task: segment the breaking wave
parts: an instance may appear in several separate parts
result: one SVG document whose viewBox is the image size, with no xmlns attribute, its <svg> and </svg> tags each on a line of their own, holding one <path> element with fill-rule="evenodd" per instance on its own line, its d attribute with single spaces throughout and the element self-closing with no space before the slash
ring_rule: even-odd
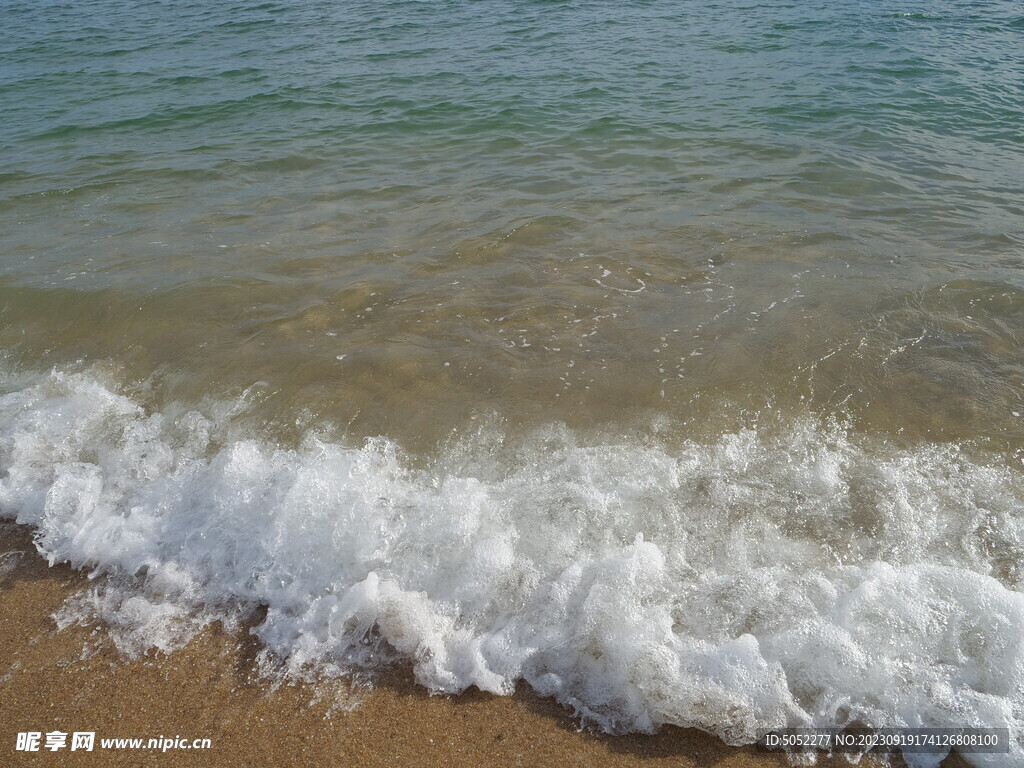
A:
<svg viewBox="0 0 1024 768">
<path fill-rule="evenodd" d="M 124 651 L 173 650 L 206 623 L 266 609 L 254 633 L 288 671 L 344 674 L 400 659 L 412 664 L 418 682 L 435 692 L 459 692 L 471 686 L 505 695 L 521 680 L 608 731 L 650 731 L 665 723 L 702 728 L 733 744 L 751 742 L 769 727 L 846 724 L 1009 727 L 1015 736 L 1024 713 L 1023 483 L 1014 458 L 955 443 L 906 445 L 813 418 L 735 431 L 708 441 L 594 438 L 555 425 L 512 439 L 496 424 L 454 441 L 430 459 L 411 457 L 383 436 L 353 446 L 312 429 L 293 447 L 282 447 L 244 425 L 240 403 L 150 412 L 97 373 L 55 371 L 41 376 L 8 375 L 0 405 L 0 515 L 34 527 L 42 555 L 104 577 L 75 604 L 103 619 Z M 977 765 L 1024 761 L 1018 744 L 1011 755 L 971 755 Z M 940 756 L 908 755 L 915 765 L 934 765 Z"/>
</svg>

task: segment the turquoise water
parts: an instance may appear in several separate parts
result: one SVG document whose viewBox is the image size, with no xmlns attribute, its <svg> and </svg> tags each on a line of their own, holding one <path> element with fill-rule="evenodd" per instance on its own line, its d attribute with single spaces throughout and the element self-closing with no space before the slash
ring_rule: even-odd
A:
<svg viewBox="0 0 1024 768">
<path fill-rule="evenodd" d="M 5 35 L 0 50 L 0 343 L 6 351 L 0 418 L 0 513 L 37 526 L 43 553 L 107 575 L 108 591 L 91 608 L 128 647 L 172 647 L 212 616 L 269 605 L 259 636 L 287 665 L 342 670 L 377 664 L 361 648 L 414 663 L 419 681 L 434 691 L 510 690 L 520 678 L 609 730 L 649 730 L 665 723 L 698 726 L 738 744 L 768 726 L 842 723 L 1021 726 L 1024 551 L 1024 133 L 1024 10 L 1014 2 L 457 2 L 19 2 L 0 0 Z M 128 621 L 117 608 L 139 597 L 155 608 Z"/>
<path fill-rule="evenodd" d="M 738 397 L 752 367 L 777 378 L 742 394 L 761 408 L 764 391 L 852 403 L 884 420 L 916 410 L 920 387 L 863 378 L 860 360 L 830 359 L 836 372 L 812 394 L 805 372 L 838 345 L 856 348 L 867 335 L 876 366 L 899 344 L 932 329 L 921 345 L 968 346 L 969 357 L 925 363 L 974 380 L 966 406 L 947 375 L 909 428 L 959 436 L 1002 435 L 1019 398 L 1020 360 L 986 358 L 989 341 L 1013 348 L 1018 338 L 1022 233 L 1022 17 L 1011 3 L 933 3 L 881 8 L 874 4 L 640 4 L 628 9 L 610 3 L 305 3 L 244 6 L 6 3 L 7 33 L 1 83 L 3 290 L 11 292 L 11 342 L 35 328 L 27 359 L 49 365 L 82 359 L 118 359 L 138 379 L 163 366 L 194 368 L 200 383 L 180 396 L 233 392 L 265 379 L 280 394 L 272 409 L 312 407 L 367 434 L 403 430 L 420 411 L 383 392 L 403 362 L 443 406 L 435 423 L 417 423 L 406 440 L 442 433 L 480 407 L 523 418 L 538 394 L 552 402 L 571 359 L 549 350 L 576 346 L 580 322 L 599 333 L 601 363 L 576 377 L 591 386 L 553 416 L 571 421 L 618 420 L 626 402 L 676 411 L 710 388 Z M 332 390 L 338 353 L 349 360 L 351 403 L 339 406 Z M 439 369 L 455 339 L 462 357 L 455 373 Z M 297 349 L 298 335 L 340 333 L 325 349 L 323 335 Z M 991 318 L 966 311 L 979 302 L 997 305 Z M 56 302 L 68 311 L 63 319 L 41 309 Z M 374 303 L 361 326 L 346 321 Z M 979 366 L 999 372 L 978 382 Z"/>
<path fill-rule="evenodd" d="M 795 246 L 814 238 L 866 244 L 887 252 L 938 247 L 972 265 L 1020 247 L 1021 14 L 1011 3 L 810 4 L 562 3 L 312 3 L 217 6 L 182 3 L 7 3 L 3 84 L 4 214 L 45 216 L 50 226 L 119 225 L 111 210 L 98 222 L 80 209 L 94 199 L 120 203 L 125 220 L 178 209 L 174 220 L 185 229 L 203 229 L 203 215 L 237 215 L 236 227 L 276 234 L 272 214 L 292 213 L 293 227 L 378 228 L 398 216 L 419 248 L 442 245 L 445 228 L 539 216 L 615 219 L 616 227 L 663 234 L 699 221 L 733 234 L 788 234 Z M 34 255 L 42 244 L 17 240 Z M 19 259 L 6 272 L 25 271 Z"/>
</svg>

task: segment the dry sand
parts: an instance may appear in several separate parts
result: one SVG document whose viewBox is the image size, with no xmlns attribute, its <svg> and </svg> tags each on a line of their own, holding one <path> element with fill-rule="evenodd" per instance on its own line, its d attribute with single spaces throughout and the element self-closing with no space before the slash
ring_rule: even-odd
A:
<svg viewBox="0 0 1024 768">
<path fill-rule="evenodd" d="M 431 696 L 412 683 L 407 673 L 397 672 L 371 689 L 352 690 L 344 683 L 274 685 L 256 672 L 255 657 L 258 649 L 248 634 L 209 629 L 188 646 L 172 654 L 129 660 L 120 657 L 100 629 L 76 627 L 57 632 L 52 615 L 66 598 L 83 588 L 88 580 L 65 565 L 50 568 L 35 552 L 28 529 L 0 523 L 0 766 L 290 766 L 474 766 L 619 766 L 724 768 L 788 766 L 785 757 L 751 748 L 733 748 L 700 731 L 666 727 L 659 735 L 610 736 L 586 732 L 561 708 L 524 690 L 509 698 L 472 691 L 456 697 Z M 98 737 L 178 737 L 211 739 L 212 749 L 167 751 L 114 750 L 39 752 L 14 751 L 18 731 L 55 731 L 95 731 Z M 844 758 L 819 759 L 819 766 L 849 766 Z M 943 763 L 946 767 L 966 765 L 954 756 Z"/>
</svg>

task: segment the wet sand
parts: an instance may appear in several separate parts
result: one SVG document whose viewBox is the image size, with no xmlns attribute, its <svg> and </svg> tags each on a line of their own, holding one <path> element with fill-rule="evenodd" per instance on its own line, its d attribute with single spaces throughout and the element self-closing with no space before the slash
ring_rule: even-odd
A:
<svg viewBox="0 0 1024 768">
<path fill-rule="evenodd" d="M 52 616 L 66 598 L 87 585 L 87 579 L 67 566 L 50 567 L 35 552 L 28 529 L 0 523 L 0 765 L 147 766 L 369 766 L 610 766 L 752 768 L 789 765 L 783 756 L 751 748 L 733 748 L 700 731 L 666 727 L 657 735 L 608 736 L 581 730 L 565 709 L 522 688 L 511 698 L 471 691 L 457 697 L 432 696 L 413 684 L 408 674 L 398 670 L 369 690 L 337 683 L 275 685 L 256 671 L 257 646 L 243 629 L 235 634 L 210 627 L 186 647 L 172 654 L 124 660 L 98 628 L 74 627 L 58 632 Z M 18 731 L 96 731 L 98 747 L 92 752 L 63 750 L 32 753 L 14 751 Z M 99 738 L 149 738 L 162 736 L 212 740 L 209 750 L 99 750 Z M 822 768 L 850 765 L 843 757 L 818 760 Z M 955 755 L 942 764 L 947 768 L 967 765 Z"/>
</svg>

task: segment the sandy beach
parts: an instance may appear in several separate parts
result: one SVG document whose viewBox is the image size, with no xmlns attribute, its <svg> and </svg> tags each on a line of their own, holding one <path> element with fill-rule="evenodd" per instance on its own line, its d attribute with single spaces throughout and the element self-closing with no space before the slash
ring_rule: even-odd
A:
<svg viewBox="0 0 1024 768">
<path fill-rule="evenodd" d="M 74 766 L 789 766 L 788 757 L 747 745 L 782 723 L 873 724 L 948 730 L 927 743 L 1007 751 L 966 757 L 985 768 L 1024 768 L 1024 64 L 1022 4 L 941 0 L 918 3 L 343 0 L 244 3 L 3 0 L 0 90 L 0 766 Z"/>
<path fill-rule="evenodd" d="M 457 697 L 430 696 L 399 671 L 367 690 L 336 682 L 276 685 L 259 674 L 254 663 L 258 649 L 243 631 L 233 635 L 211 628 L 179 652 L 130 660 L 122 658 L 98 628 L 73 627 L 58 632 L 52 616 L 66 598 L 87 586 L 87 578 L 64 565 L 50 567 L 35 552 L 29 529 L 5 523 L 0 531 L 0 711 L 3 765 L 144 766 L 481 766 L 658 766 L 748 768 L 789 765 L 783 756 L 751 748 L 733 748 L 700 731 L 665 727 L 658 735 L 609 736 L 581 730 L 564 709 L 521 688 L 514 697 L 500 697 L 473 691 Z M 95 731 L 98 738 L 153 738 L 211 739 L 210 750 L 122 750 L 15 752 L 16 734 L 21 731 Z M 819 758 L 821 767 L 849 765 L 842 757 Z M 942 764 L 948 768 L 965 764 L 954 755 Z"/>
</svg>

